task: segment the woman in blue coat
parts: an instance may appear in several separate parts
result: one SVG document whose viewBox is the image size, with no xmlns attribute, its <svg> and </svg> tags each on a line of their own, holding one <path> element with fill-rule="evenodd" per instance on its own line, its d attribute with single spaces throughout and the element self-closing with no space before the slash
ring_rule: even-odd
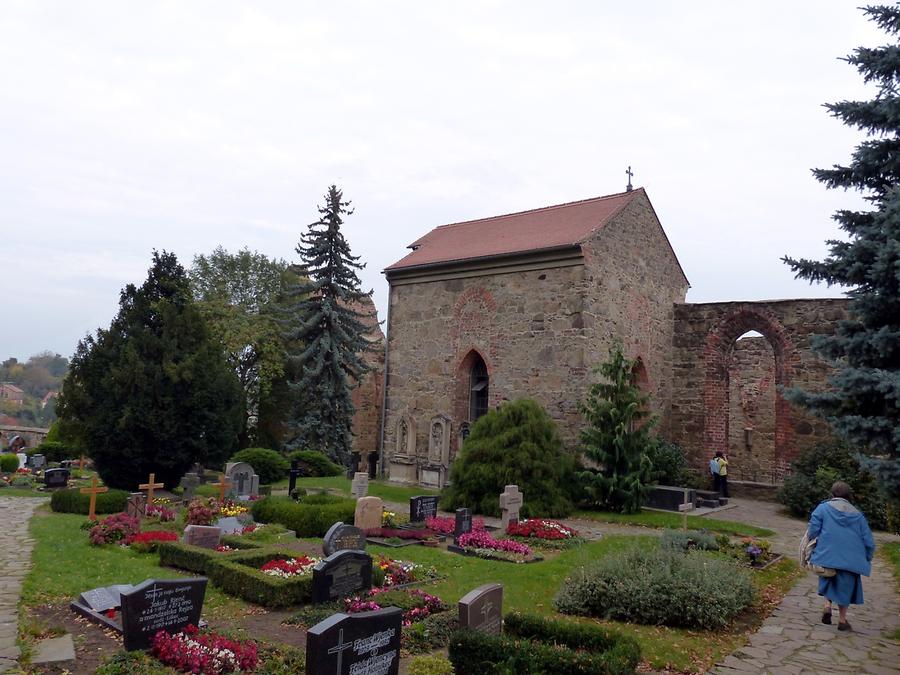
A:
<svg viewBox="0 0 900 675">
<path fill-rule="evenodd" d="M 871 562 L 875 549 L 875 542 L 864 515 L 850 503 L 851 489 L 845 482 L 838 481 L 831 487 L 832 499 L 821 502 L 812 513 L 808 527 L 808 539 L 818 539 L 815 549 L 810 559 L 811 563 L 836 570 L 834 577 L 819 577 L 818 594 L 825 597 L 825 605 L 822 617 L 822 623 L 831 624 L 832 603 L 837 603 L 839 608 L 839 619 L 838 630 L 849 631 L 851 627 L 847 620 L 847 609 L 850 604 L 863 604 L 863 593 L 860 575 L 870 576 L 871 572 Z"/>
</svg>

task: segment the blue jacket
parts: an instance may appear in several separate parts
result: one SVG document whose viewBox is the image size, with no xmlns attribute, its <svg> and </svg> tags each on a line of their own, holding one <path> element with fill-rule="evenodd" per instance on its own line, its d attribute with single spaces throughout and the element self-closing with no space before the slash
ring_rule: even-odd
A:
<svg viewBox="0 0 900 675">
<path fill-rule="evenodd" d="M 809 521 L 808 534 L 810 539 L 819 538 L 810 560 L 813 563 L 825 567 L 852 572 L 868 576 L 871 574 L 871 562 L 875 549 L 874 538 L 863 514 L 846 500 L 837 498 L 821 502 L 813 512 Z"/>
</svg>

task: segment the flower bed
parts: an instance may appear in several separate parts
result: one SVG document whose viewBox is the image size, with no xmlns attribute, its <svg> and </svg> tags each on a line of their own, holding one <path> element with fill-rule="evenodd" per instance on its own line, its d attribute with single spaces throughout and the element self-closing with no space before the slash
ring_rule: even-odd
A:
<svg viewBox="0 0 900 675">
<path fill-rule="evenodd" d="M 159 543 L 177 541 L 178 537 L 176 533 L 169 531 L 145 531 L 147 532 L 135 533 L 123 540 L 123 545 L 128 545 L 134 550 L 143 553 L 148 553 L 157 550 Z"/>
<path fill-rule="evenodd" d="M 268 574 L 261 569 L 266 563 L 276 560 L 284 561 L 298 558 L 295 550 L 268 547 L 224 554 L 209 551 L 206 566 L 206 573 L 212 583 L 225 592 L 253 603 L 267 607 L 286 607 L 309 602 L 311 598 L 312 582 L 312 573 L 285 576 Z"/>
<path fill-rule="evenodd" d="M 744 537 L 737 543 L 732 543 L 726 535 L 721 535 L 717 539 L 719 549 L 741 565 L 755 569 L 764 569 L 778 560 L 782 557 L 771 550 L 771 542 L 765 539 L 759 539 L 751 537 Z"/>
<path fill-rule="evenodd" d="M 188 505 L 187 509 L 186 524 L 193 525 L 210 526 L 219 513 L 217 500 L 211 498 L 209 499 L 194 499 Z"/>
<path fill-rule="evenodd" d="M 161 522 L 171 522 L 175 520 L 176 512 L 160 504 L 154 503 L 146 507 L 145 514 L 146 518 L 153 518 L 158 520 Z"/>
<path fill-rule="evenodd" d="M 452 535 L 455 531 L 455 518 L 451 517 L 433 517 L 426 519 L 425 524 L 428 529 L 439 534 L 446 535 Z M 473 518 L 472 523 L 472 531 L 482 531 L 486 529 L 483 518 Z"/>
<path fill-rule="evenodd" d="M 435 580 L 441 577 L 435 567 L 425 568 L 420 565 L 410 562 L 390 559 L 379 554 L 373 562 L 373 585 L 383 587 L 395 587 Z"/>
<path fill-rule="evenodd" d="M 488 559 L 492 559 L 518 563 L 534 562 L 544 559 L 539 554 L 535 554 L 529 546 L 523 543 L 509 539 L 494 539 L 487 531 L 473 531 L 460 536 L 457 540 L 457 545 L 452 545 L 447 548 L 451 551 Z"/>
<path fill-rule="evenodd" d="M 542 519 L 528 519 L 509 523 L 506 531 L 509 536 L 519 541 L 523 541 L 533 547 L 538 547 L 548 549 L 562 549 L 582 540 L 577 531 L 554 520 Z"/>
<path fill-rule="evenodd" d="M 313 568 L 320 560 L 303 555 L 296 558 L 282 559 L 277 559 L 271 560 L 263 564 L 260 568 L 263 573 L 272 576 L 283 578 L 289 578 L 300 575 L 311 574 Z"/>
<path fill-rule="evenodd" d="M 448 610 L 448 606 L 438 597 L 417 589 L 376 589 L 371 590 L 368 594 L 361 596 L 356 596 L 344 599 L 344 611 L 349 614 L 375 610 L 390 606 L 398 607 L 403 610 L 403 626 L 408 626 L 415 622 L 422 621 L 432 614 Z"/>
<path fill-rule="evenodd" d="M 140 524 L 138 520 L 124 513 L 120 513 L 109 516 L 92 526 L 89 532 L 89 537 L 91 545 L 103 545 L 122 541 L 139 532 L 140 528 Z"/>
<path fill-rule="evenodd" d="M 188 626 L 180 633 L 171 635 L 165 631 L 160 631 L 154 636 L 151 652 L 160 662 L 181 672 L 211 675 L 243 671 L 248 672 L 255 670 L 258 663 L 257 645 L 253 641 L 238 642 L 214 633 L 201 634 L 195 626 Z"/>
</svg>

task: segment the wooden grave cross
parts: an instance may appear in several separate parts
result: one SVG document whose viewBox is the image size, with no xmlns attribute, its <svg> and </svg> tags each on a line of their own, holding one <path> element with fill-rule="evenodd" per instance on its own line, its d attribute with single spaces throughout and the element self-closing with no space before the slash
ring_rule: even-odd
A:
<svg viewBox="0 0 900 675">
<path fill-rule="evenodd" d="M 88 517 L 90 521 L 96 521 L 96 515 L 95 511 L 96 505 L 96 498 L 97 494 L 108 492 L 108 487 L 97 487 L 97 476 L 95 475 L 92 479 L 92 484 L 91 488 L 80 488 L 80 494 L 89 494 L 90 496 L 89 512 Z"/>
<path fill-rule="evenodd" d="M 148 483 L 139 485 L 138 488 L 142 491 L 147 490 L 148 494 L 147 499 L 147 506 L 149 507 L 153 502 L 153 496 L 154 490 L 158 488 L 160 489 L 164 488 L 164 483 L 155 483 L 155 473 L 150 473 Z"/>
<path fill-rule="evenodd" d="M 227 480 L 225 474 L 220 474 L 220 481 L 217 483 L 212 483 L 211 486 L 219 488 L 219 500 L 223 502 L 225 501 L 225 494 L 226 490 L 232 486 L 231 482 Z"/>
</svg>

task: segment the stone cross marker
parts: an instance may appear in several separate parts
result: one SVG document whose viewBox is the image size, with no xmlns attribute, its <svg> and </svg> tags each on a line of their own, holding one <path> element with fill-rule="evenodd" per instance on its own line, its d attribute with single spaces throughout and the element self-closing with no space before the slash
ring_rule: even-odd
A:
<svg viewBox="0 0 900 675">
<path fill-rule="evenodd" d="M 368 530 L 374 529 L 382 527 L 383 502 L 381 498 L 372 496 L 359 499 L 358 498 L 354 518 L 354 525 L 364 532 Z"/>
<path fill-rule="evenodd" d="M 360 528 L 340 522 L 335 522 L 327 532 L 323 540 L 323 552 L 327 557 L 341 550 L 365 550 L 366 544 L 365 534 Z"/>
<path fill-rule="evenodd" d="M 109 491 L 107 487 L 98 487 L 97 483 L 98 483 L 97 477 L 95 474 L 92 479 L 92 486 L 89 488 L 80 488 L 80 494 L 89 494 L 90 498 L 88 519 L 92 521 L 96 521 L 96 515 L 95 511 L 96 505 L 96 495 Z"/>
<path fill-rule="evenodd" d="M 160 629 L 174 634 L 190 624 L 195 626 L 199 623 L 207 582 L 207 578 L 188 578 L 173 580 L 148 580 L 140 584 L 130 591 L 121 595 L 122 625 L 125 650 L 148 649 L 154 636 Z"/>
<path fill-rule="evenodd" d="M 468 593 L 460 599 L 458 604 L 459 616 L 459 627 L 471 629 L 498 636 L 501 631 L 502 617 L 503 585 L 498 583 L 490 583 L 481 586 Z"/>
<path fill-rule="evenodd" d="M 135 493 L 131 493 L 126 504 L 126 513 L 130 516 L 138 519 L 139 520 L 145 515 L 147 502 L 146 499 L 146 495 L 142 492 Z"/>
<path fill-rule="evenodd" d="M 398 675 L 399 669 L 402 610 L 394 606 L 382 609 L 349 615 L 341 613 L 336 614 L 308 629 L 306 645 L 306 675 L 349 675 L 353 674 L 388 675 Z"/>
<path fill-rule="evenodd" d="M 160 489 L 164 488 L 164 483 L 155 483 L 155 473 L 150 473 L 148 483 L 139 485 L 138 489 L 142 491 L 147 490 L 147 504 L 148 506 L 153 504 L 153 494 L 155 489 Z"/>
<path fill-rule="evenodd" d="M 470 532 L 472 529 L 472 518 L 470 510 L 467 508 L 461 508 L 456 510 L 455 515 L 454 541 L 457 542 L 459 537 L 463 534 Z"/>
<path fill-rule="evenodd" d="M 368 486 L 369 478 L 367 473 L 363 472 L 356 472 L 351 484 L 351 497 L 358 499 L 366 497 L 368 490 Z"/>
<path fill-rule="evenodd" d="M 245 462 L 234 462 L 226 464 L 225 472 L 232 484 L 232 491 L 237 499 L 245 500 L 259 495 L 259 477 L 251 465 Z"/>
<path fill-rule="evenodd" d="M 510 522 L 518 522 L 520 509 L 523 504 L 523 495 L 520 493 L 517 485 L 506 485 L 504 491 L 500 496 L 501 520 L 504 533 L 507 527 Z"/>
<path fill-rule="evenodd" d="M 181 498 L 183 503 L 189 503 L 194 498 L 196 489 L 200 484 L 200 475 L 196 473 L 190 472 L 183 476 L 179 484 L 183 489 L 182 496 Z"/>
<path fill-rule="evenodd" d="M 410 522 L 419 523 L 423 522 L 428 518 L 437 516 L 439 497 L 435 495 L 428 496 L 415 496 L 410 498 Z"/>
<path fill-rule="evenodd" d="M 372 558 L 363 551 L 355 550 L 341 550 L 318 562 L 313 568 L 312 591 L 312 603 L 318 603 L 339 600 L 353 593 L 371 588 L 372 582 Z"/>
</svg>

